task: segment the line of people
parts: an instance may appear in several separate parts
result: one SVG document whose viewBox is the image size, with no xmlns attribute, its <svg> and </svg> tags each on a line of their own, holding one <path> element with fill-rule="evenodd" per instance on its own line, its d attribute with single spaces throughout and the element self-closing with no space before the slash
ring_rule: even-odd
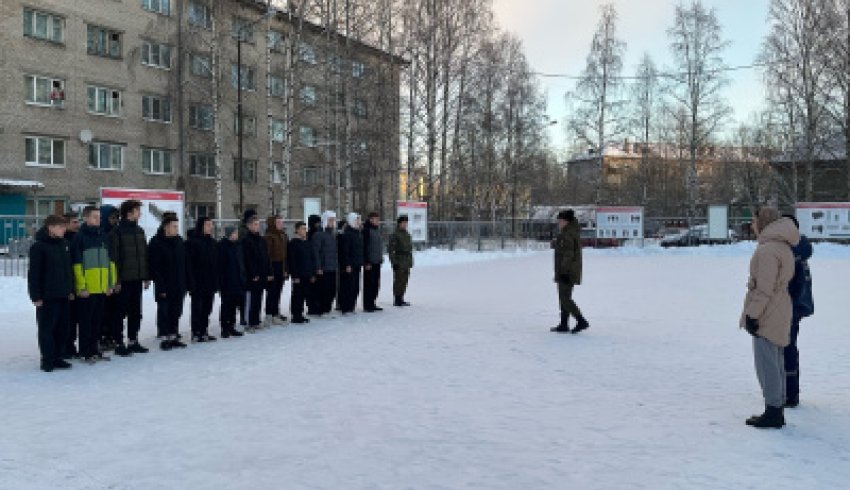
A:
<svg viewBox="0 0 850 490">
<path fill-rule="evenodd" d="M 260 222 L 255 210 L 246 210 L 240 227 L 225 227 L 223 239 L 215 240 L 212 220 L 200 217 L 184 239 L 179 235 L 179 220 L 175 213 L 164 213 L 157 233 L 148 241 L 139 223 L 142 202 L 128 199 L 119 208 L 87 206 L 82 212 L 82 224 L 76 215 L 47 216 L 30 251 L 28 290 L 36 311 L 42 371 L 71 368 L 70 359 L 78 358 L 89 364 L 111 360 L 104 352 L 111 351 L 123 357 L 150 352 L 139 342 L 143 292 L 152 286 L 157 307 L 156 328 L 161 350 L 185 349 L 179 329 L 187 294 L 191 299 L 191 341 L 208 342 L 218 340 L 208 331 L 216 293 L 220 296 L 220 322 L 222 338 L 240 337 L 244 334 L 287 322 L 279 304 L 286 280 L 292 279 L 291 304 L 292 324 L 309 323 L 308 317 L 334 316 L 334 303 L 343 316 L 353 314 L 363 284 L 363 310 L 368 313 L 383 311 L 377 304 L 384 253 L 384 245 L 378 213 L 372 213 L 362 227 L 360 216 L 352 212 L 338 225 L 334 211 L 295 224 L 295 236 L 289 240 L 282 216 L 269 216 L 265 235 L 260 235 Z M 394 273 L 394 306 L 410 306 L 404 299 L 413 259 L 413 248 L 405 216 L 401 216 L 387 246 Z"/>
</svg>

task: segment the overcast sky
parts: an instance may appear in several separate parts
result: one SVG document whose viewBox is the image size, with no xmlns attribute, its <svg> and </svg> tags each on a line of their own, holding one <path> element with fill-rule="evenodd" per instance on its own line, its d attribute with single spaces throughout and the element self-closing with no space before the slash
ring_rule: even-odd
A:
<svg viewBox="0 0 850 490">
<path fill-rule="evenodd" d="M 605 2 L 601 0 L 494 0 L 497 17 L 502 28 L 517 35 L 523 40 L 527 56 L 534 72 L 580 74 L 599 18 L 599 6 Z M 637 63 L 644 52 L 648 52 L 661 68 L 671 65 L 669 41 L 666 31 L 672 25 L 676 0 L 613 0 L 619 14 L 619 35 L 627 44 L 623 74 L 633 74 Z M 767 30 L 766 20 L 769 0 L 702 0 L 707 7 L 716 9 L 723 31 L 724 37 L 732 42 L 724 57 L 728 65 L 747 65 L 755 60 Z M 761 74 L 758 70 L 743 70 L 732 73 L 727 95 L 735 112 L 734 119 L 743 121 L 762 107 L 764 96 Z M 565 116 L 564 93 L 573 88 L 574 82 L 562 79 L 541 79 L 542 86 L 547 90 L 550 117 L 560 120 Z M 564 145 L 563 124 L 552 126 L 552 141 L 559 149 Z"/>
</svg>

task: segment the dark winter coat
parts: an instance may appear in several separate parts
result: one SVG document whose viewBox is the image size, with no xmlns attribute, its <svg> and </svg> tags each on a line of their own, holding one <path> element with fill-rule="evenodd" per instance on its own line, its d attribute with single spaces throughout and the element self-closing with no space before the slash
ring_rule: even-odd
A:
<svg viewBox="0 0 850 490">
<path fill-rule="evenodd" d="M 160 230 L 151 240 L 149 246 L 149 256 L 150 274 L 154 284 L 154 292 L 156 300 L 160 302 L 162 293 L 171 298 L 184 296 L 187 291 L 186 257 L 184 241 L 180 236 L 168 237 Z"/>
<path fill-rule="evenodd" d="M 116 269 L 109 242 L 109 237 L 101 231 L 101 227 L 90 227 L 84 223 L 70 246 L 72 266 L 74 277 L 76 294 L 85 291 L 91 294 L 106 294 L 114 287 L 117 281 Z"/>
<path fill-rule="evenodd" d="M 54 238 L 50 236 L 47 228 L 43 227 L 36 233 L 34 242 L 29 251 L 28 289 L 31 301 L 38 301 L 68 298 L 72 293 L 73 281 L 69 247 L 64 238 Z"/>
<path fill-rule="evenodd" d="M 298 279 L 303 282 L 307 281 L 316 274 L 316 265 L 314 259 L 314 251 L 309 241 L 296 237 L 289 242 L 288 253 L 288 269 L 290 274 L 293 279 Z"/>
<path fill-rule="evenodd" d="M 202 234 L 204 221 L 199 219 L 195 229 L 190 232 L 185 245 L 187 261 L 187 280 L 188 292 L 195 294 L 215 293 L 218 289 L 218 251 L 216 241 L 209 235 Z"/>
<path fill-rule="evenodd" d="M 283 263 L 285 268 L 287 254 L 288 238 L 284 231 L 275 229 L 276 219 L 277 218 L 271 217 L 267 220 L 267 229 L 264 238 L 266 242 L 269 253 L 270 261 L 274 263 L 277 262 Z"/>
<path fill-rule="evenodd" d="M 808 261 L 813 254 L 813 248 L 811 243 L 805 235 L 801 235 L 800 240 L 797 246 L 792 247 L 792 251 L 795 259 L 795 272 L 788 289 L 793 305 L 793 314 L 795 319 L 805 318 L 814 314 L 814 306 L 812 288 L 812 279 Z"/>
<path fill-rule="evenodd" d="M 414 264 L 412 238 L 409 232 L 398 227 L 390 237 L 388 247 L 388 252 L 390 261 L 394 269 L 408 270 L 413 268 Z"/>
<path fill-rule="evenodd" d="M 110 233 L 111 243 L 118 273 L 119 282 L 130 281 L 140 281 L 152 279 L 149 273 L 147 243 L 144 230 L 135 221 L 121 220 L 117 226 Z"/>
<path fill-rule="evenodd" d="M 582 280 L 582 250 L 580 234 L 580 225 L 576 220 L 567 224 L 560 232 L 554 242 L 554 266 L 555 280 L 558 282 L 566 282 L 575 285 L 580 285 Z"/>
<path fill-rule="evenodd" d="M 343 232 L 338 236 L 339 250 L 339 260 L 340 270 L 345 270 L 346 267 L 358 268 L 364 266 L 364 251 L 363 234 L 357 229 L 350 226 L 346 226 Z"/>
<path fill-rule="evenodd" d="M 362 231 L 364 251 L 364 264 L 381 265 L 384 260 L 384 245 L 380 227 L 374 226 L 367 220 Z"/>
<path fill-rule="evenodd" d="M 113 213 L 118 215 L 118 209 L 111 205 L 104 205 L 100 207 L 101 219 L 101 229 L 103 233 L 108 235 L 114 228 L 109 222 L 109 218 Z"/>
<path fill-rule="evenodd" d="M 218 269 L 219 289 L 222 295 L 234 296 L 243 294 L 246 287 L 246 274 L 241 242 L 232 242 L 225 237 L 218 244 Z"/>
<path fill-rule="evenodd" d="M 317 269 L 326 272 L 334 272 L 338 270 L 339 264 L 337 241 L 337 235 L 331 228 L 314 233 L 311 242 L 313 247 L 315 256 Z"/>
<path fill-rule="evenodd" d="M 241 240 L 247 283 L 254 282 L 254 279 L 259 277 L 259 282 L 266 285 L 267 279 L 272 273 L 270 261 L 266 243 L 262 236 L 250 232 Z"/>
</svg>

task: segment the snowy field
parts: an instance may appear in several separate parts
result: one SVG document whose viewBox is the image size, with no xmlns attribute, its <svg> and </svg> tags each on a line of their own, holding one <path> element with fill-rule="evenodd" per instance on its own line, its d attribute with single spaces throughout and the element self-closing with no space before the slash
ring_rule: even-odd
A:
<svg viewBox="0 0 850 490">
<path fill-rule="evenodd" d="M 413 273 L 409 298 L 414 307 L 274 329 L 177 352 L 160 352 L 49 374 L 38 372 L 34 319 L 22 279 L 0 278 L 0 421 L 0 489 L 424 489 L 845 489 L 850 487 L 850 324 L 848 320 L 850 249 L 818 245 L 812 264 L 817 316 L 804 322 L 801 336 L 802 406 L 785 414 L 790 425 L 780 431 L 760 431 L 744 426 L 744 419 L 762 409 L 748 335 L 737 328 L 751 244 L 668 251 L 653 248 L 587 252 L 584 284 L 575 295 L 593 326 L 579 337 L 548 332 L 558 320 L 550 252 L 488 255 L 426 251 Z M 142 342 L 153 348 L 154 305 L 147 297 Z M 381 303 L 390 304 L 390 273 L 385 271 Z"/>
</svg>

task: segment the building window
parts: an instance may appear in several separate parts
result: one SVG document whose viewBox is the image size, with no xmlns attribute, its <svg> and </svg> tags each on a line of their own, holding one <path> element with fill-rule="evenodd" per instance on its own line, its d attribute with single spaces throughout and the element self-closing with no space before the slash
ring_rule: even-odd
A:
<svg viewBox="0 0 850 490">
<path fill-rule="evenodd" d="M 355 99 L 353 107 L 353 113 L 356 117 L 361 118 L 368 118 L 368 105 L 366 101 L 362 99 Z"/>
<path fill-rule="evenodd" d="M 309 147 L 313 147 L 317 146 L 315 131 L 312 127 L 305 126 L 301 126 L 299 132 L 299 139 L 302 146 Z"/>
<path fill-rule="evenodd" d="M 116 59 L 122 58 L 122 33 L 118 31 L 91 25 L 87 25 L 87 50 L 88 54 Z"/>
<path fill-rule="evenodd" d="M 190 54 L 190 68 L 193 75 L 205 78 L 212 78 L 212 67 L 210 58 L 196 54 Z"/>
<path fill-rule="evenodd" d="M 142 64 L 153 67 L 165 69 L 171 69 L 171 50 L 170 46 L 147 41 L 143 41 L 141 48 L 141 56 Z"/>
<path fill-rule="evenodd" d="M 143 160 L 143 171 L 148 174 L 161 175 L 167 175 L 172 173 L 172 152 L 167 150 L 143 148 L 142 152 Z"/>
<path fill-rule="evenodd" d="M 243 66 L 241 72 L 241 77 L 239 75 L 239 67 L 234 63 L 231 68 L 231 84 L 234 89 L 241 85 L 241 90 L 248 90 L 252 91 L 256 90 L 255 79 L 255 70 L 252 68 Z M 241 78 L 241 84 L 236 83 Z"/>
<path fill-rule="evenodd" d="M 298 46 L 298 56 L 300 60 L 306 63 L 313 64 L 317 63 L 316 49 L 311 44 L 304 42 L 300 42 Z"/>
<path fill-rule="evenodd" d="M 327 57 L 328 68 L 334 73 L 342 73 L 343 63 L 342 58 L 337 54 L 329 54 Z"/>
<path fill-rule="evenodd" d="M 190 0 L 188 10 L 188 21 L 190 25 L 207 29 L 212 29 L 212 17 L 210 7 L 199 0 Z"/>
<path fill-rule="evenodd" d="M 254 23 L 248 20 L 240 17 L 234 17 L 232 23 L 232 37 L 235 39 L 239 39 L 243 42 L 254 44 Z"/>
<path fill-rule="evenodd" d="M 23 34 L 28 37 L 60 43 L 64 43 L 64 37 L 65 19 L 61 17 L 48 13 L 27 8 L 23 9 Z"/>
<path fill-rule="evenodd" d="M 207 154 L 190 154 L 190 172 L 192 176 L 208 179 L 215 179 L 217 174 L 216 167 L 215 155 Z"/>
<path fill-rule="evenodd" d="M 87 108 L 90 113 L 95 114 L 113 116 L 119 116 L 121 111 L 121 92 L 117 90 L 93 86 L 87 87 Z"/>
<path fill-rule="evenodd" d="M 303 174 L 303 184 L 306 186 L 314 186 L 319 185 L 320 181 L 320 169 L 317 167 L 305 167 Z"/>
<path fill-rule="evenodd" d="M 244 123 L 243 136 L 256 136 L 256 117 L 252 116 L 243 116 Z M 234 117 L 234 134 L 239 135 L 239 124 L 238 117 Z"/>
<path fill-rule="evenodd" d="M 196 220 L 202 218 L 216 219 L 215 212 L 216 207 L 214 204 L 204 203 L 195 203 L 190 206 L 190 214 L 192 218 Z"/>
<path fill-rule="evenodd" d="M 300 98 L 303 104 L 310 106 L 315 106 L 317 101 L 317 92 L 315 87 L 307 85 L 303 87 L 300 91 Z"/>
<path fill-rule="evenodd" d="M 64 80 L 33 75 L 27 75 L 25 79 L 27 87 L 27 103 L 62 108 L 65 100 Z"/>
<path fill-rule="evenodd" d="M 269 78 L 269 83 L 271 95 L 277 97 L 284 97 L 284 83 L 283 78 L 278 76 L 270 75 Z"/>
<path fill-rule="evenodd" d="M 284 164 L 281 162 L 274 162 L 272 168 L 273 173 L 272 178 L 272 182 L 275 184 L 286 184 L 288 180 L 285 170 Z"/>
<path fill-rule="evenodd" d="M 284 121 L 280 120 L 272 120 L 271 127 L 272 138 L 274 142 L 283 143 L 285 139 L 285 130 L 286 126 Z"/>
<path fill-rule="evenodd" d="M 244 160 L 244 164 L 242 167 L 242 182 L 247 183 L 257 183 L 257 160 Z M 234 181 L 238 183 L 240 180 L 240 167 L 238 159 L 234 159 Z"/>
<path fill-rule="evenodd" d="M 65 164 L 65 140 L 48 137 L 31 136 L 25 138 L 25 158 L 27 166 L 63 167 Z"/>
<path fill-rule="evenodd" d="M 148 121 L 155 122 L 160 122 L 167 123 L 171 122 L 170 100 L 166 97 L 148 96 L 143 96 L 143 118 Z"/>
<path fill-rule="evenodd" d="M 282 51 L 283 47 L 284 37 L 283 33 L 278 31 L 270 30 L 267 35 L 268 49 L 276 51 Z"/>
<path fill-rule="evenodd" d="M 95 142 L 89 145 L 89 164 L 91 168 L 101 170 L 122 170 L 123 166 L 123 162 L 124 146 L 119 144 Z"/>
<path fill-rule="evenodd" d="M 359 61 L 352 61 L 352 78 L 363 78 L 366 72 L 366 68 L 364 63 Z"/>
<path fill-rule="evenodd" d="M 170 0 L 141 0 L 141 5 L 143 9 L 153 12 L 168 16 L 170 13 Z"/>
<path fill-rule="evenodd" d="M 210 105 L 196 105 L 194 106 L 190 106 L 190 127 L 201 130 L 214 130 L 214 116 L 213 107 Z"/>
</svg>

